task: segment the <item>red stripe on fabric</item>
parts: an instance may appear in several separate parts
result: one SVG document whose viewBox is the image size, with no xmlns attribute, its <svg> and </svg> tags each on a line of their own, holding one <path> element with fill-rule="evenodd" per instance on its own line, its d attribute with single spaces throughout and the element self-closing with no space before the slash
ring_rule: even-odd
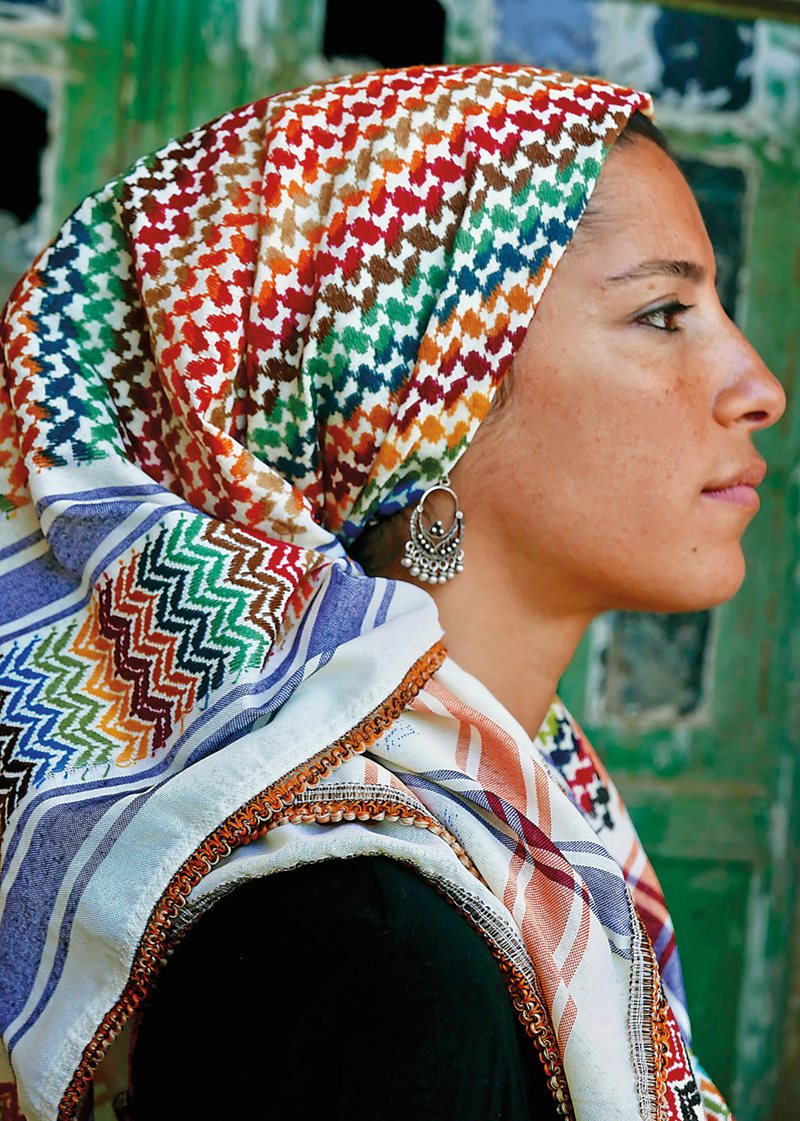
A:
<svg viewBox="0 0 800 1121">
<path fill-rule="evenodd" d="M 441 685 L 435 678 L 429 682 L 429 691 L 456 720 L 468 722 L 477 728 L 481 737 L 481 751 L 478 772 L 476 778 L 482 787 L 497 790 L 504 799 L 514 805 L 525 805 L 527 801 L 527 791 L 516 742 L 512 736 L 498 725 L 458 699 Z"/>
<path fill-rule="evenodd" d="M 575 936 L 571 949 L 564 963 L 562 972 L 566 984 L 571 982 L 583 958 L 585 949 L 588 944 L 590 928 L 590 903 L 588 889 L 582 884 L 580 895 L 581 907 L 581 917 L 578 931 Z"/>
<path fill-rule="evenodd" d="M 526 864 L 527 856 L 525 848 L 520 841 L 516 846 L 509 863 L 507 880 L 502 895 L 502 901 L 509 913 L 513 916 L 517 897 L 517 886 L 520 869 Z"/>
</svg>

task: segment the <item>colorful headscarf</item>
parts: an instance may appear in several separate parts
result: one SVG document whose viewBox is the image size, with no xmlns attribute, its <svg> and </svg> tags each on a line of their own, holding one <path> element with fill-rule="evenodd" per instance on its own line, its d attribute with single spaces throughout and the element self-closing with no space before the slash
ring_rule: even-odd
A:
<svg viewBox="0 0 800 1121">
<path fill-rule="evenodd" d="M 496 775 L 502 791 L 485 779 L 499 706 L 474 682 L 469 715 L 441 682 L 457 669 L 447 662 L 432 599 L 420 588 L 366 577 L 345 552 L 369 520 L 412 504 L 466 448 L 523 338 L 551 273 L 569 243 L 609 149 L 634 110 L 651 111 L 648 96 L 595 80 L 516 66 L 424 67 L 339 80 L 256 102 L 178 139 L 84 202 L 20 283 L 7 306 L 1 336 L 5 383 L 0 398 L 0 828 L 4 827 L 0 897 L 0 1025 L 28 1121 L 75 1118 L 99 1059 L 145 998 L 168 943 L 214 896 L 247 876 L 359 851 L 387 852 L 420 868 L 475 922 L 512 976 L 520 1008 L 566 1115 L 579 1121 L 716 1117 L 706 1087 L 705 1112 L 676 1025 L 688 1032 L 670 923 L 643 855 L 629 836 L 628 853 L 611 859 L 601 843 L 591 874 L 580 844 L 595 844 L 595 825 L 541 741 L 526 764 L 534 790 Z M 555 924 L 547 937 L 532 938 L 525 889 L 515 905 L 495 886 L 510 834 L 514 862 L 534 861 L 540 848 L 560 870 L 544 894 Z M 435 706 L 443 728 L 456 729 L 451 762 L 465 786 L 448 800 L 448 777 L 422 771 L 416 727 L 421 706 Z M 586 1058 L 604 993 L 613 1009 L 615 1045 Z M 472 773 L 457 729 L 470 726 L 480 741 L 483 771 Z M 563 958 L 552 931 L 577 923 L 579 947 Z M 628 888 L 652 919 L 648 939 Z M 430 759 L 451 741 L 431 731 Z M 664 1000 L 653 940 L 675 1014 Z"/>
</svg>

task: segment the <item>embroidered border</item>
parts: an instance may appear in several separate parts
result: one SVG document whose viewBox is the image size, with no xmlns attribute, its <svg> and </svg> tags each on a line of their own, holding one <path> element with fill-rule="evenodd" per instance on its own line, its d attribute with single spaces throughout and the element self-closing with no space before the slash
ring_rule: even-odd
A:
<svg viewBox="0 0 800 1121">
<path fill-rule="evenodd" d="M 631 978 L 628 1019 L 632 1061 L 637 1080 L 637 1091 L 642 1117 L 652 1121 L 663 1121 L 666 1096 L 669 1047 L 668 1005 L 662 988 L 656 955 L 648 934 L 635 906 L 631 903 L 632 929 L 633 933 Z"/>
<path fill-rule="evenodd" d="M 107 1048 L 147 994 L 152 978 L 167 961 L 164 955 L 169 930 L 191 891 L 222 857 L 265 831 L 274 815 L 284 813 L 298 793 L 323 778 L 349 757 L 365 750 L 390 727 L 446 658 L 446 650 L 442 642 L 438 642 L 416 661 L 395 691 L 356 726 L 307 762 L 260 793 L 222 822 L 199 846 L 174 875 L 152 912 L 136 952 L 127 985 L 114 1006 L 107 1012 L 84 1051 L 80 1062 L 59 1104 L 58 1121 L 74 1121 L 80 1108 L 87 1085 Z"/>
</svg>

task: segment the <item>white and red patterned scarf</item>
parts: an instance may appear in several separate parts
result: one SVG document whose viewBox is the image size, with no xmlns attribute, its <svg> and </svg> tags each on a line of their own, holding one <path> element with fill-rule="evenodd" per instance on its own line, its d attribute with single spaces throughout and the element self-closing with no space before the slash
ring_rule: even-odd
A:
<svg viewBox="0 0 800 1121">
<path fill-rule="evenodd" d="M 565 1117 L 585 1121 L 720 1121 L 732 1115 L 690 1050 L 690 1029 L 672 923 L 658 882 L 616 788 L 564 706 L 556 698 L 535 741 L 479 682 L 448 658 L 389 727 L 364 753 L 352 754 L 321 781 L 299 792 L 285 812 L 273 816 L 261 837 L 221 862 L 193 895 L 190 915 L 231 884 L 309 861 L 380 852 L 410 864 L 437 885 L 485 937 L 498 958 L 520 1018 L 536 1045 L 553 1093 Z"/>
</svg>

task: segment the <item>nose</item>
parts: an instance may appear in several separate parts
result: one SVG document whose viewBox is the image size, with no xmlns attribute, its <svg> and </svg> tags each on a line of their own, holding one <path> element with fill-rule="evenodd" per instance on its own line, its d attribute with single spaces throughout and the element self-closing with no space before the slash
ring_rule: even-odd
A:
<svg viewBox="0 0 800 1121">
<path fill-rule="evenodd" d="M 722 370 L 726 383 L 718 389 L 714 402 L 714 414 L 719 423 L 729 426 L 745 426 L 753 431 L 766 428 L 776 423 L 784 413 L 786 405 L 786 394 L 780 382 L 769 369 L 754 348 L 734 324 L 729 321 L 729 338 L 715 358 L 715 365 Z"/>
</svg>

